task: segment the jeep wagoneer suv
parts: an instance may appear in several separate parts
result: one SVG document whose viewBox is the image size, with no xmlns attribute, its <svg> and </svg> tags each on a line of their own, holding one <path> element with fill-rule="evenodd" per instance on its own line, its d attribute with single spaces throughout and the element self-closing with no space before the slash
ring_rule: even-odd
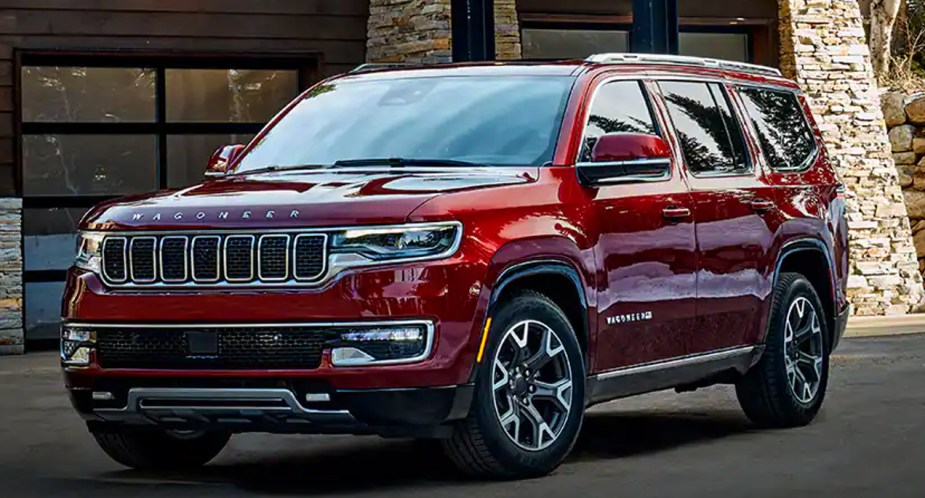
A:
<svg viewBox="0 0 925 498">
<path fill-rule="evenodd" d="M 684 391 L 719 383 L 733 383 L 746 415 L 761 426 L 790 427 L 812 422 L 825 397 L 830 355 L 845 328 L 847 255 L 844 193 L 800 90 L 771 68 L 706 59 L 610 54 L 582 61 L 362 69 L 318 83 L 287 107 L 247 146 L 227 146 L 214 154 L 204 184 L 97 205 L 82 221 L 78 253 L 64 296 L 61 357 L 70 398 L 100 445 L 114 460 L 137 469 L 200 466 L 217 455 L 233 434 L 242 432 L 378 434 L 389 437 L 439 438 L 451 460 L 468 473 L 500 478 L 543 475 L 560 465 L 577 438 L 587 406 L 621 397 L 670 388 Z"/>
</svg>

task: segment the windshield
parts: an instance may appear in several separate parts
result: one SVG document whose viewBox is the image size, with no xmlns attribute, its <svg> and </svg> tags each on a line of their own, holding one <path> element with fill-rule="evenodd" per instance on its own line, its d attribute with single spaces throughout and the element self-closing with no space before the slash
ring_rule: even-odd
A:
<svg viewBox="0 0 925 498">
<path fill-rule="evenodd" d="M 573 78 L 560 76 L 511 77 L 505 76 L 467 76 L 338 81 L 315 88 L 268 132 L 240 162 L 237 172 L 273 167 L 326 166 L 358 160 L 399 158 L 408 162 L 447 161 L 504 166 L 540 166 L 552 160 L 557 136 Z"/>
</svg>

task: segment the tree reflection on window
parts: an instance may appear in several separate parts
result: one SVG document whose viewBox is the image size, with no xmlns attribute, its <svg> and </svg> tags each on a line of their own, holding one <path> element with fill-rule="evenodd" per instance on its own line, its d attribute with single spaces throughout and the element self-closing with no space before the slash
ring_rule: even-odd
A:
<svg viewBox="0 0 925 498">
<path fill-rule="evenodd" d="M 717 85 L 687 82 L 667 82 L 660 85 L 679 139 L 688 169 L 694 173 L 721 173 L 734 172 L 747 169 L 743 139 L 738 124 L 734 118 L 722 89 Z"/>
<path fill-rule="evenodd" d="M 756 88 L 739 88 L 747 112 L 755 127 L 764 156 L 772 169 L 790 169 L 799 168 L 814 153 L 814 138 L 795 94 L 788 92 Z"/>
<path fill-rule="evenodd" d="M 586 130 L 582 150 L 579 156 L 579 162 L 591 162 L 593 147 L 601 135 L 613 133 L 634 133 L 657 134 L 650 108 L 644 95 L 641 85 L 638 81 L 619 81 L 606 84 L 600 88 L 595 95 Z"/>
</svg>

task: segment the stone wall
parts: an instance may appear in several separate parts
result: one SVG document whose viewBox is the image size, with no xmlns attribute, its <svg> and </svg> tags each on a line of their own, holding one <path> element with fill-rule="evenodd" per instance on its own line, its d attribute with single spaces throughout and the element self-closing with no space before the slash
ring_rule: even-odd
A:
<svg viewBox="0 0 925 498">
<path fill-rule="evenodd" d="M 371 0 L 368 25 L 367 58 L 368 62 L 396 62 L 433 63 L 452 62 L 452 37 L 450 0 Z M 501 60 L 520 59 L 522 53 L 519 23 L 515 0 L 495 0 L 496 59 Z"/>
<path fill-rule="evenodd" d="M 367 34 L 367 61 L 372 62 L 405 62 L 430 63 L 449 62 L 452 56 L 451 45 L 450 0 L 371 0 Z"/>
<path fill-rule="evenodd" d="M 882 107 L 886 123 L 889 128 L 889 137 L 898 174 L 900 186 L 902 187 L 918 259 L 920 273 L 925 274 L 925 95 L 906 96 L 897 92 L 888 92 L 882 95 Z"/>
<path fill-rule="evenodd" d="M 496 45 L 496 58 L 499 60 L 517 60 L 522 58 L 522 48 L 520 27 L 516 4 L 516 0 L 495 0 L 495 23 Z"/>
<path fill-rule="evenodd" d="M 893 159 L 870 61 L 870 56 L 857 0 L 780 0 L 781 68 L 785 75 L 795 79 L 807 95 L 831 156 L 849 188 L 847 196 L 851 263 L 848 294 L 856 315 L 902 314 L 914 310 L 922 296 L 922 283 L 903 196 Z"/>
<path fill-rule="evenodd" d="M 0 198 L 0 354 L 21 354 L 23 350 L 23 296 L 21 275 L 23 269 L 21 243 L 21 199 Z"/>
</svg>

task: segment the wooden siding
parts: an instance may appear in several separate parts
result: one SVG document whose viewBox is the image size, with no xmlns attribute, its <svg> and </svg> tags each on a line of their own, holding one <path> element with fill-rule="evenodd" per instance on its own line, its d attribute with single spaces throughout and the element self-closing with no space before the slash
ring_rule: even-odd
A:
<svg viewBox="0 0 925 498">
<path fill-rule="evenodd" d="M 114 51 L 222 53 L 239 54 L 254 53 L 281 54 L 320 53 L 323 61 L 321 77 L 342 72 L 364 61 L 369 0 L 197 0 L 175 1 L 153 0 L 0 0 L 0 196 L 16 195 L 15 132 L 15 98 L 14 53 L 19 50 Z"/>
</svg>

